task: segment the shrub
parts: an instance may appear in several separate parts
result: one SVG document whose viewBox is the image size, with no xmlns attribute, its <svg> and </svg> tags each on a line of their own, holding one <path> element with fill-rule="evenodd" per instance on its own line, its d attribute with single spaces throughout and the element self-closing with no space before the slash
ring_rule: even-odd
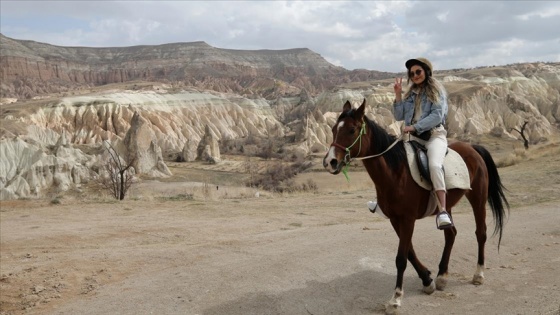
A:
<svg viewBox="0 0 560 315">
<path fill-rule="evenodd" d="M 179 194 L 172 196 L 159 197 L 157 198 L 163 201 L 179 201 L 194 200 L 194 195 L 192 194 L 188 194 Z"/>
<path fill-rule="evenodd" d="M 287 164 L 278 162 L 267 168 L 265 172 L 256 176 L 252 176 L 253 178 L 246 183 L 246 186 L 251 187 L 258 187 L 265 190 L 280 192 L 313 191 L 317 191 L 317 184 L 311 180 L 299 186 L 293 181 L 293 177 L 311 166 L 311 163 L 299 163 Z"/>
<path fill-rule="evenodd" d="M 511 154 L 504 158 L 496 162 L 496 166 L 499 168 L 504 167 L 511 166 L 516 164 L 523 160 L 525 160 L 528 158 L 527 151 L 520 149 L 515 149 Z"/>
</svg>

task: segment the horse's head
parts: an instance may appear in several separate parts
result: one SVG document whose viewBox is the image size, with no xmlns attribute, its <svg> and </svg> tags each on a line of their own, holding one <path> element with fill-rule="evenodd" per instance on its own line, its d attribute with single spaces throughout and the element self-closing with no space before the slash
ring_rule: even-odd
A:
<svg viewBox="0 0 560 315">
<path fill-rule="evenodd" d="M 335 124 L 332 128 L 333 137 L 333 141 L 323 160 L 323 166 L 332 174 L 338 174 L 346 164 L 348 164 L 352 158 L 364 153 L 362 146 L 362 138 L 366 131 L 365 127 L 364 116 L 366 102 L 365 98 L 362 104 L 358 109 L 353 109 L 351 103 L 348 101 L 344 104 L 343 109 Z"/>
</svg>

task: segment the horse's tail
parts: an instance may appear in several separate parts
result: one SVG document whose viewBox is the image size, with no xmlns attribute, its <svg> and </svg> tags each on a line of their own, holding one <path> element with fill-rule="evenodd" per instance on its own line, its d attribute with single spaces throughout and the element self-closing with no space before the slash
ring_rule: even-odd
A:
<svg viewBox="0 0 560 315">
<path fill-rule="evenodd" d="M 502 236 L 502 232 L 506 215 L 504 205 L 509 210 L 509 204 L 504 193 L 505 188 L 502 183 L 495 163 L 490 153 L 483 146 L 477 145 L 472 145 L 475 150 L 481 155 L 487 167 L 489 179 L 488 192 L 488 202 L 492 211 L 495 223 L 495 227 L 493 235 L 499 234 L 498 249 L 501 242 Z"/>
</svg>

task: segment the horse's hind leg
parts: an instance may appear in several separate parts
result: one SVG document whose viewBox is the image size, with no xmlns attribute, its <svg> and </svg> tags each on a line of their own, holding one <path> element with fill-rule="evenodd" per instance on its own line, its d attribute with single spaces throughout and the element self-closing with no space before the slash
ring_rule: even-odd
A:
<svg viewBox="0 0 560 315">
<path fill-rule="evenodd" d="M 486 188 L 483 193 L 477 192 L 472 191 L 467 194 L 467 198 L 471 204 L 473 211 L 475 219 L 476 229 L 475 233 L 476 235 L 478 246 L 478 258 L 476 271 L 473 277 L 472 283 L 476 285 L 481 285 L 484 281 L 484 276 L 483 272 L 485 264 L 485 245 L 487 238 L 486 211 L 485 205 L 486 203 L 487 194 L 485 192 Z"/>
<path fill-rule="evenodd" d="M 452 227 L 444 230 L 445 242 L 443 253 L 439 265 L 439 269 L 438 274 L 436 280 L 436 288 L 439 290 L 443 290 L 447 284 L 448 271 L 448 267 L 451 253 L 454 243 L 457 232 L 456 228 Z M 451 206 L 447 210 L 451 216 Z"/>
</svg>

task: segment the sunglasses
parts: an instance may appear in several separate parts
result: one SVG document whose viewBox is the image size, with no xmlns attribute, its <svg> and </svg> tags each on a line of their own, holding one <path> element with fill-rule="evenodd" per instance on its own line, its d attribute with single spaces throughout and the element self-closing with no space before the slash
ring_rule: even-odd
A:
<svg viewBox="0 0 560 315">
<path fill-rule="evenodd" d="M 422 74 L 423 70 L 421 69 L 416 69 L 418 70 L 409 72 L 409 76 L 412 78 L 416 76 L 420 76 Z"/>
</svg>

